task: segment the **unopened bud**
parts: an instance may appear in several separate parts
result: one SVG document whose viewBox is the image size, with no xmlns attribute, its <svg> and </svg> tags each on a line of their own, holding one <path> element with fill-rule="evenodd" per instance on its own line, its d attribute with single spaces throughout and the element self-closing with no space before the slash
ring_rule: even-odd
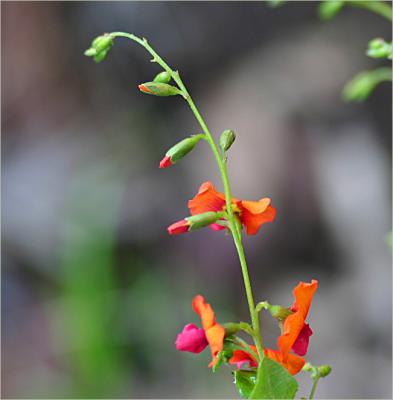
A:
<svg viewBox="0 0 393 400">
<path fill-rule="evenodd" d="M 371 93 L 375 87 L 378 82 L 374 79 L 372 71 L 366 71 L 358 74 L 349 82 L 345 86 L 343 90 L 343 95 L 346 100 L 351 101 L 364 101 Z"/>
<path fill-rule="evenodd" d="M 162 72 L 156 75 L 153 81 L 156 82 L 162 83 L 166 83 L 170 82 L 171 78 L 171 74 L 170 73 L 166 71 L 162 71 Z"/>
<path fill-rule="evenodd" d="M 320 377 L 324 377 L 328 376 L 331 372 L 332 371 L 332 367 L 328 365 L 323 365 L 318 367 L 318 370 Z"/>
<path fill-rule="evenodd" d="M 105 34 L 100 36 L 99 36 L 95 39 L 93 41 L 90 48 L 86 50 L 84 54 L 89 57 L 93 57 L 94 61 L 98 63 L 102 61 L 106 56 L 109 51 L 113 45 L 113 37 L 109 34 Z"/>
<path fill-rule="evenodd" d="M 181 141 L 168 150 L 165 156 L 160 163 L 160 168 L 164 168 L 168 167 L 177 162 L 181 159 L 187 154 L 193 150 L 196 145 L 204 136 L 202 133 L 198 135 L 192 136 Z"/>
<path fill-rule="evenodd" d="M 214 223 L 219 219 L 223 217 L 223 213 L 209 212 L 205 212 L 207 213 L 203 213 L 188 217 L 171 225 L 167 229 L 169 234 L 171 235 L 184 233 L 195 230 L 205 227 Z"/>
<path fill-rule="evenodd" d="M 371 40 L 368 45 L 367 55 L 370 57 L 375 58 L 391 58 L 393 49 L 392 43 L 387 43 L 384 39 L 380 38 L 376 38 L 376 39 Z"/>
<path fill-rule="evenodd" d="M 222 151 L 225 152 L 229 149 L 234 142 L 236 138 L 236 136 L 233 130 L 230 130 L 228 129 L 223 131 L 220 137 L 219 143 Z"/>
<path fill-rule="evenodd" d="M 189 231 L 191 231 L 199 229 L 205 227 L 214 223 L 219 219 L 222 217 L 222 213 L 212 212 L 207 212 L 188 217 L 186 219 L 188 223 L 189 221 L 190 225 Z"/>
<path fill-rule="evenodd" d="M 268 309 L 272 316 L 280 321 L 280 322 L 285 321 L 285 319 L 290 315 L 294 313 L 288 308 L 283 307 L 279 305 L 273 305 L 268 308 Z"/>
<path fill-rule="evenodd" d="M 321 19 L 325 20 L 329 20 L 333 18 L 343 7 L 344 5 L 344 1 L 327 0 L 322 2 L 319 7 L 319 15 Z"/>
<path fill-rule="evenodd" d="M 156 82 L 148 82 L 141 84 L 138 86 L 140 90 L 144 93 L 157 96 L 167 96 L 182 95 L 182 91 L 177 88 L 173 86 L 166 83 Z"/>
</svg>

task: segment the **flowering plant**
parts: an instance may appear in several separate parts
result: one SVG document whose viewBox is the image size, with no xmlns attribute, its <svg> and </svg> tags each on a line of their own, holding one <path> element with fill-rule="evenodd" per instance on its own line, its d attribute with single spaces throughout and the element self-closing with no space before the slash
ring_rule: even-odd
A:
<svg viewBox="0 0 393 400">
<path fill-rule="evenodd" d="M 212 356 L 209 366 L 214 371 L 226 364 L 235 366 L 234 383 L 242 397 L 256 399 L 293 399 L 298 391 L 298 384 L 294 376 L 302 370 L 311 372 L 313 383 L 309 397 L 313 399 L 319 378 L 329 375 L 331 367 L 326 365 L 317 367 L 307 363 L 304 357 L 307 353 L 310 336 L 314 333 L 306 321 L 313 297 L 318 287 L 318 281 L 301 282 L 293 289 L 294 303 L 290 306 L 273 305 L 265 301 L 255 304 L 242 241 L 243 228 L 248 235 L 256 235 L 263 224 L 274 221 L 276 213 L 270 198 L 264 197 L 257 201 L 242 200 L 232 197 L 227 168 L 228 152 L 237 137 L 231 129 L 224 130 L 217 144 L 183 82 L 178 71 L 173 70 L 156 52 L 146 40 L 129 33 L 115 32 L 98 36 L 84 55 L 91 57 L 97 62 L 104 60 L 113 45 L 115 38 L 121 37 L 129 39 L 143 46 L 154 57 L 151 61 L 160 65 L 163 70 L 150 82 L 139 84 L 139 90 L 144 93 L 157 96 L 182 96 L 189 105 L 203 132 L 184 139 L 168 150 L 159 164 L 160 168 L 167 168 L 179 162 L 203 140 L 209 144 L 218 165 L 225 193 L 218 192 L 210 181 L 203 183 L 195 197 L 187 203 L 191 215 L 167 227 L 170 235 L 180 234 L 207 227 L 217 231 L 226 230 L 233 238 L 239 258 L 249 308 L 251 323 L 218 323 L 214 311 L 202 295 L 196 295 L 192 302 L 192 307 L 201 320 L 201 328 L 192 323 L 187 324 L 176 338 L 176 349 L 198 354 L 209 346 Z M 273 349 L 264 346 L 260 327 L 259 314 L 262 310 L 267 310 L 276 321 L 282 333 L 277 340 L 277 348 Z M 252 339 L 252 344 L 240 337 L 239 333 L 245 333 Z"/>
</svg>

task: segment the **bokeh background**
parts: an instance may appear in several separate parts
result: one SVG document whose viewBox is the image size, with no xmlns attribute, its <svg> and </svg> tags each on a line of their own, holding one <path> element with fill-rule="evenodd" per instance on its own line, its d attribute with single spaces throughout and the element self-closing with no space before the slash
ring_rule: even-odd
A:
<svg viewBox="0 0 393 400">
<path fill-rule="evenodd" d="M 385 20 L 364 10 L 345 8 L 332 22 L 319 21 L 316 2 L 291 2 L 280 8 L 270 8 L 266 2 L 2 2 L 2 394 L 6 398 L 237 398 L 228 367 L 214 374 L 207 368 L 210 357 L 208 350 L 198 356 L 175 351 L 174 338 L 186 323 L 199 321 L 190 306 L 193 295 L 203 293 L 214 308 L 219 322 L 249 319 L 239 264 L 230 236 L 209 229 L 170 238 L 165 227 L 187 215 L 186 204 L 203 181 L 211 180 L 220 188 L 219 174 L 207 145 L 203 145 L 175 167 L 160 171 L 157 165 L 167 149 L 185 136 L 201 131 L 182 98 L 158 98 L 141 94 L 136 87 L 160 71 L 141 47 L 119 38 L 105 62 L 96 65 L 82 53 L 100 33 L 122 30 L 146 37 L 171 66 L 178 69 L 216 137 L 225 127 L 237 131 L 237 141 L 230 151 L 229 168 L 234 196 L 249 199 L 271 196 L 278 211 L 276 222 L 264 226 L 258 235 L 244 239 L 256 299 L 287 305 L 292 302 L 291 289 L 301 280 L 319 279 L 320 285 L 308 319 L 314 331 L 308 358 L 313 364 L 331 363 L 333 374 L 319 383 L 318 398 L 391 398 L 391 250 L 385 240 L 391 226 L 391 84 L 382 84 L 364 104 L 346 104 L 341 97 L 341 88 L 357 71 L 385 64 L 364 56 L 367 40 L 380 36 L 390 39 L 391 27 Z M 273 346 L 279 329 L 266 313 L 261 317 L 266 342 Z M 310 377 L 301 372 L 299 397 L 310 392 Z"/>
</svg>

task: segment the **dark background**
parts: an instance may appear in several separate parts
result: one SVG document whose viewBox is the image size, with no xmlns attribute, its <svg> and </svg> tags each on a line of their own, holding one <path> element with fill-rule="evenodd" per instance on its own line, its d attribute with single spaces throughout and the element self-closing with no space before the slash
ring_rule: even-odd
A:
<svg viewBox="0 0 393 400">
<path fill-rule="evenodd" d="M 244 239 L 256 299 L 286 305 L 292 302 L 291 289 L 301 280 L 319 279 L 320 285 L 308 318 L 313 329 L 308 359 L 314 364 L 330 363 L 334 369 L 330 377 L 320 382 L 318 398 L 390 398 L 391 392 L 391 251 L 385 239 L 391 228 L 391 84 L 382 83 L 364 104 L 346 104 L 341 97 L 342 86 L 357 72 L 385 64 L 364 56 L 368 40 L 380 36 L 390 39 L 391 26 L 385 20 L 364 10 L 346 8 L 331 22 L 321 22 L 316 13 L 318 2 L 294 2 L 275 9 L 264 2 L 2 2 L 2 216 L 2 396 L 9 398 L 220 398 L 237 397 L 228 368 L 213 374 L 207 367 L 211 355 L 207 350 L 199 356 L 177 352 L 173 344 L 177 334 L 187 322 L 200 323 L 190 307 L 193 296 L 201 292 L 214 307 L 219 322 L 248 320 L 248 311 L 239 264 L 230 236 L 209 229 L 171 238 L 165 227 L 187 215 L 187 203 L 202 182 L 210 179 L 221 189 L 218 172 L 208 146 L 203 145 L 175 167 L 160 171 L 157 165 L 167 149 L 183 137 L 201 131 L 192 114 L 180 97 L 165 99 L 142 95 L 136 85 L 149 80 L 160 71 L 141 47 L 118 38 L 106 61 L 96 65 L 82 53 L 100 33 L 122 30 L 144 36 L 172 67 L 177 68 L 216 137 L 226 128 L 236 129 L 238 139 L 230 151 L 229 170 L 234 196 L 249 199 L 271 196 L 278 215 L 274 223 L 263 226 L 259 234 Z M 279 331 L 271 318 L 263 313 L 262 328 L 266 343 L 273 347 Z M 299 398 L 310 391 L 310 377 L 301 372 Z"/>
</svg>

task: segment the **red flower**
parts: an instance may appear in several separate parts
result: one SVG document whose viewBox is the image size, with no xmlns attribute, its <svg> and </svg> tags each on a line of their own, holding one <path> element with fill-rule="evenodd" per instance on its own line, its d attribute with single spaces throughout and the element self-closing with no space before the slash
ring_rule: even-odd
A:
<svg viewBox="0 0 393 400">
<path fill-rule="evenodd" d="M 176 342 L 176 348 L 181 351 L 187 351 L 197 353 L 201 351 L 209 344 L 212 355 L 212 360 L 209 365 L 211 368 L 217 361 L 217 353 L 223 349 L 223 345 L 225 334 L 225 329 L 220 325 L 216 321 L 214 312 L 209 304 L 206 303 L 204 297 L 200 295 L 196 295 L 193 300 L 192 305 L 195 312 L 200 316 L 203 330 L 199 329 L 194 324 L 188 324 L 178 336 Z"/>
<path fill-rule="evenodd" d="M 245 227 L 247 234 L 252 235 L 256 234 L 262 224 L 273 221 L 276 214 L 276 209 L 271 206 L 271 198 L 263 198 L 258 201 L 248 201 L 232 198 L 231 202 L 234 213 L 238 216 L 241 222 Z M 188 202 L 188 206 L 191 214 L 194 215 L 210 211 L 220 212 L 225 211 L 226 207 L 225 195 L 223 193 L 217 192 L 211 182 L 206 182 L 201 185 L 197 194 L 193 199 Z M 224 228 L 221 226 L 213 223 L 212 228 L 218 230 Z"/>
</svg>

